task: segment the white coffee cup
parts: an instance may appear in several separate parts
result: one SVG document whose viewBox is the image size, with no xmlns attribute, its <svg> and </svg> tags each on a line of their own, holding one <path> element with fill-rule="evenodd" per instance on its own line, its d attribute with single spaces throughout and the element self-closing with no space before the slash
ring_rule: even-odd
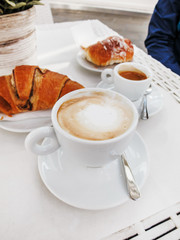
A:
<svg viewBox="0 0 180 240">
<path fill-rule="evenodd" d="M 29 133 L 26 138 L 25 143 L 26 149 L 31 151 L 36 154 L 40 155 L 44 155 L 49 154 L 61 147 L 63 153 L 60 159 L 65 162 L 71 162 L 85 166 L 94 167 L 101 167 L 106 164 L 112 162 L 114 153 L 118 154 L 122 154 L 130 142 L 132 137 L 135 132 L 137 126 L 138 120 L 138 114 L 136 109 L 133 103 L 129 99 L 122 95 L 113 91 L 105 89 L 91 88 L 86 88 L 74 91 L 65 95 L 57 101 L 52 110 L 51 116 L 53 127 L 44 127 L 36 129 Z M 89 96 L 93 95 L 108 96 L 108 98 L 114 99 L 118 99 L 118 107 L 119 105 L 119 100 L 128 111 L 131 115 L 131 121 L 130 125 L 126 131 L 120 135 L 117 136 L 110 139 L 102 140 L 90 140 L 77 137 L 68 132 L 61 127 L 58 121 L 57 116 L 60 108 L 69 101 L 80 98 L 85 96 Z M 39 142 L 46 138 L 50 138 L 49 144 L 45 145 L 40 145 Z"/>
<path fill-rule="evenodd" d="M 151 70 L 147 67 L 141 64 L 130 62 L 126 62 L 128 63 L 123 63 L 119 64 L 113 69 L 106 69 L 102 72 L 101 77 L 102 81 L 107 84 L 114 84 L 114 86 L 115 90 L 129 98 L 131 101 L 135 101 L 141 98 L 145 91 L 151 83 L 153 74 Z M 147 78 L 143 80 L 131 80 L 123 77 L 117 72 L 122 72 L 125 71 L 140 71 L 145 74 Z"/>
</svg>

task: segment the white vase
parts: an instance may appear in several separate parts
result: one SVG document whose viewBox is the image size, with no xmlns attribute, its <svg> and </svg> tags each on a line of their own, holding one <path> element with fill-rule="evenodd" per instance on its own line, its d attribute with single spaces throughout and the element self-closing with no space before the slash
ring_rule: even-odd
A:
<svg viewBox="0 0 180 240">
<path fill-rule="evenodd" d="M 30 8 L 30 9 L 15 13 L 11 14 L 8 14 L 0 16 L 0 76 L 10 74 L 15 66 L 22 65 L 37 65 L 36 48 L 36 44 L 35 21 L 36 14 L 35 7 Z"/>
</svg>

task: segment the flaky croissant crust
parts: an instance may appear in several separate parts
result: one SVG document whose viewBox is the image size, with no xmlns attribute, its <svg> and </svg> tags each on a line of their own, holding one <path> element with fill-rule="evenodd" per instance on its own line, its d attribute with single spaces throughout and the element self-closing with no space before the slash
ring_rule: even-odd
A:
<svg viewBox="0 0 180 240">
<path fill-rule="evenodd" d="M 81 84 L 71 80 L 65 75 L 54 72 L 47 69 L 42 69 L 37 66 L 22 65 L 22 66 L 16 66 L 11 75 L 3 76 L 0 77 L 0 112 L 1 112 L 9 116 L 22 112 L 33 111 L 51 109 L 57 100 L 61 97 L 67 93 L 77 89 L 84 88 Z"/>
</svg>

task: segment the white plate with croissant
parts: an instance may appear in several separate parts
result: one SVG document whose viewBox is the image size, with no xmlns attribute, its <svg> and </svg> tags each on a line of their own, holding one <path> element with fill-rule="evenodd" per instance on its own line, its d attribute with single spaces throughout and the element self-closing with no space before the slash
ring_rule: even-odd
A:
<svg viewBox="0 0 180 240">
<path fill-rule="evenodd" d="M 128 61 L 132 61 L 134 53 L 134 49 L 133 45 L 130 40 L 119 36 L 111 36 L 107 38 L 94 44 L 89 46 L 86 48 L 82 46 L 80 47 L 82 48 L 78 53 L 76 57 L 78 63 L 84 68 L 91 71 L 97 72 L 101 72 L 106 68 L 114 68 L 114 66 L 118 63 L 126 62 Z"/>
<path fill-rule="evenodd" d="M 39 68 L 38 66 L 23 65 L 15 67 L 11 75 L 3 76 L 0 77 L 0 128 L 11 131 L 16 132 L 28 132 L 35 128 L 48 125 L 51 125 L 51 121 L 50 117 L 52 108 L 56 101 L 61 97 L 71 91 L 82 88 L 84 87 L 82 85 L 70 79 L 65 75 L 48 70 Z"/>
<path fill-rule="evenodd" d="M 5 130 L 13 132 L 17 132 L 22 133 L 29 132 L 34 129 L 39 127 L 46 126 L 51 126 L 51 120 L 50 115 L 49 113 L 49 117 L 47 117 L 41 118 L 43 117 L 31 119 L 27 119 L 16 121 L 0 121 L 0 128 L 4 129 Z"/>
<path fill-rule="evenodd" d="M 77 61 L 81 67 L 90 71 L 97 72 L 101 73 L 103 70 L 107 68 L 107 67 L 106 67 L 98 66 L 92 63 L 87 60 L 86 59 L 84 52 L 81 50 L 80 50 L 77 55 L 76 57 Z M 115 64 L 114 64 L 110 66 L 108 66 L 108 68 L 114 68 Z"/>
</svg>

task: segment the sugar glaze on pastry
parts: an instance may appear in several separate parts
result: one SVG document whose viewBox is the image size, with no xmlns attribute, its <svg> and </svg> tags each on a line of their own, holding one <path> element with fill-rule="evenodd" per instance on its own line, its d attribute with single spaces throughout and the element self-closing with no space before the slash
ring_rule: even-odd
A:
<svg viewBox="0 0 180 240">
<path fill-rule="evenodd" d="M 128 39 L 118 36 L 111 36 L 107 38 L 92 45 L 91 45 L 86 48 L 82 47 L 82 50 L 83 48 L 85 54 L 85 58 L 90 62 L 98 66 L 106 66 L 111 65 L 115 63 L 120 63 L 125 62 L 132 61 L 134 53 L 134 48 L 132 42 Z"/>
</svg>

